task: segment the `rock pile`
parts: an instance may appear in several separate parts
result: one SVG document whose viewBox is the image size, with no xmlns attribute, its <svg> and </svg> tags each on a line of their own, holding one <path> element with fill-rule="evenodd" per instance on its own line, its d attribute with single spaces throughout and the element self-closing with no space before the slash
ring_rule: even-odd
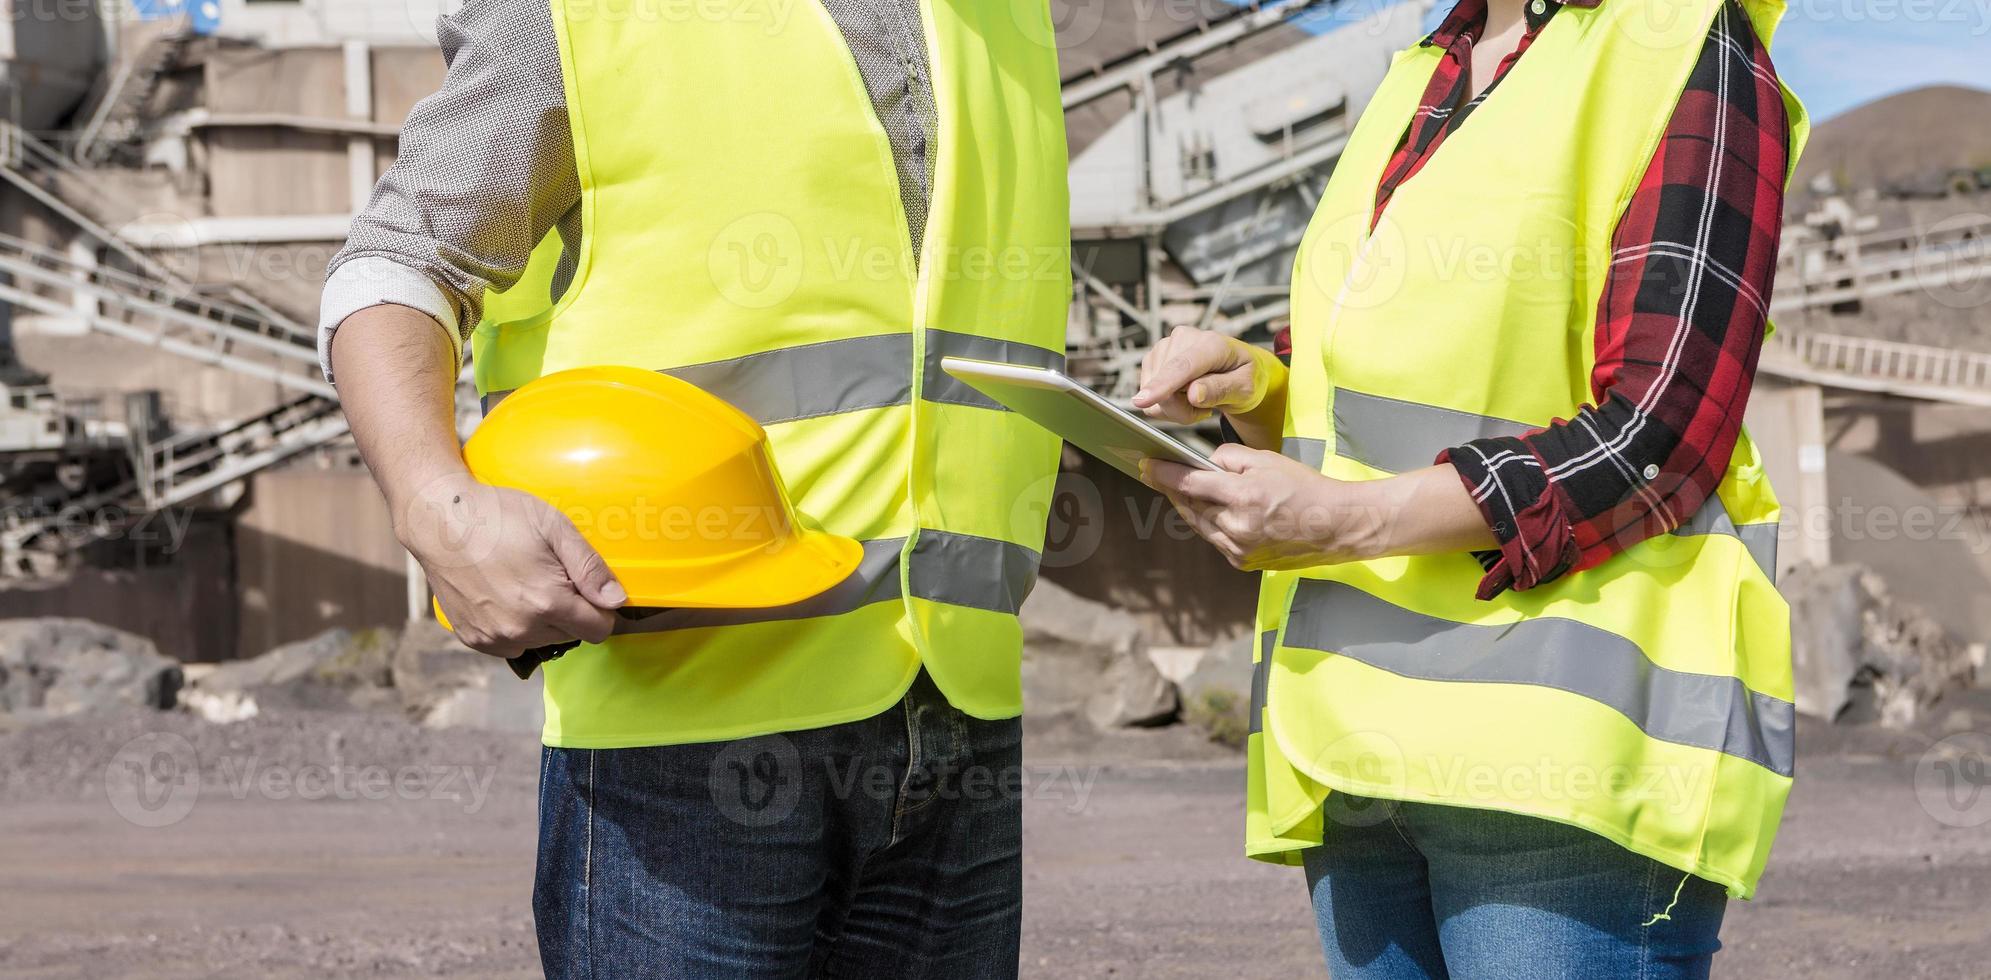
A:
<svg viewBox="0 0 1991 980">
<path fill-rule="evenodd" d="M 475 655 L 433 621 L 414 622 L 401 629 L 334 629 L 245 660 L 186 668 L 158 654 L 146 639 L 82 620 L 38 619 L 0 622 L 0 728 L 95 712 L 138 709 L 173 710 L 217 726 L 362 712 L 394 714 L 424 727 L 537 731 L 543 720 L 540 682 L 521 683 L 496 659 Z M 1135 616 L 1040 582 L 1023 612 L 1026 651 L 1023 682 L 1030 712 L 1040 717 L 1067 719 L 1075 732 L 1160 727 L 1191 719 L 1224 741 L 1241 745 L 1250 649 L 1173 650 L 1172 679 L 1158 668 L 1145 628 Z"/>
<path fill-rule="evenodd" d="M 1066 715 L 1095 730 L 1160 727 L 1184 721 L 1215 742 L 1241 748 L 1247 732 L 1252 646 L 1248 638 L 1221 641 L 1206 648 L 1153 647 L 1141 622 L 1129 613 L 1073 594 L 1055 583 L 1039 581 L 1021 613 L 1025 637 L 1023 679 L 1026 710 L 1035 719 Z"/>
<path fill-rule="evenodd" d="M 1022 612 L 1025 629 L 1024 687 L 1027 711 L 1034 716 L 1069 714 L 1099 730 L 1189 723 L 1214 742 L 1241 748 L 1250 729 L 1249 706 L 1254 637 L 1238 636 L 1201 648 L 1151 648 L 1138 620 L 1127 613 L 1075 595 L 1052 583 L 1040 582 Z M 1791 605 L 1797 709 L 1807 715 L 1850 725 L 1873 724 L 1903 730 L 1928 719 L 1942 698 L 1970 688 L 1984 672 L 1986 647 L 1965 641 L 1906 596 L 1891 592 L 1882 576 L 1863 564 L 1845 564 L 1819 568 L 1801 568 L 1786 575 L 1779 586 Z"/>
<path fill-rule="evenodd" d="M 1165 725 L 1176 720 L 1180 702 L 1175 686 L 1162 676 L 1148 654 L 1148 639 L 1139 621 L 1128 613 L 1082 598 L 1051 582 L 1039 581 L 1021 612 L 1026 652 L 1023 671 L 1026 708 L 1031 712 L 1078 713 L 1098 729 Z"/>
<path fill-rule="evenodd" d="M 391 679 L 403 709 L 410 718 L 429 728 L 472 728 L 539 733 L 544 720 L 543 673 L 535 673 L 531 682 L 520 682 L 505 665 L 492 658 L 474 654 L 432 619 L 407 624 L 392 650 Z"/>
<path fill-rule="evenodd" d="M 1797 707 L 1802 713 L 1843 723 L 1877 723 L 1890 728 L 1908 728 L 1946 693 L 1971 686 L 1986 657 L 1984 645 L 1962 642 L 1912 603 L 1890 594 L 1885 582 L 1864 565 L 1844 564 L 1797 569 L 1785 576 L 1779 587 L 1791 604 Z"/>
<path fill-rule="evenodd" d="M 1238 748 L 1244 747 L 1250 728 L 1250 690 L 1255 640 L 1248 635 L 1215 643 L 1203 651 L 1194 668 L 1180 683 L 1184 701 L 1184 720 L 1204 731 L 1212 741 Z"/>
<path fill-rule="evenodd" d="M 135 708 L 171 709 L 185 680 L 179 664 L 158 654 L 150 640 L 84 620 L 49 618 L 0 621 L 0 715 L 18 722 L 43 720 L 108 709 Z"/>
<path fill-rule="evenodd" d="M 397 631 L 379 628 L 352 632 L 338 628 L 249 660 L 224 665 L 194 680 L 183 698 L 190 709 L 210 721 L 226 724 L 274 710 L 394 711 L 427 728 L 488 728 L 512 731 L 537 731 L 543 719 L 539 683 L 520 683 L 496 660 L 473 653 L 433 621 L 420 621 Z"/>
<path fill-rule="evenodd" d="M 258 657 L 223 664 L 198 677 L 182 697 L 189 709 L 210 721 L 227 722 L 241 720 L 269 710 L 298 709 L 323 710 L 369 710 L 392 705 L 396 700 L 388 664 L 395 640 L 388 629 L 369 629 L 356 633 L 343 629 L 334 629 L 305 640 L 280 646 Z"/>
<path fill-rule="evenodd" d="M 431 621 L 400 629 L 332 630 L 248 660 L 189 670 L 158 654 L 147 639 L 79 619 L 0 620 L 0 728 L 116 709 L 179 710 L 217 725 L 300 712 L 388 712 L 425 727 L 536 731 L 543 720 L 540 683 L 520 683 L 496 660 L 476 655 Z M 1025 642 L 1023 682 L 1027 710 L 1038 719 L 1065 719 L 1073 732 L 1158 727 L 1186 722 L 1216 743 L 1242 747 L 1247 732 L 1253 637 L 1241 636 L 1200 648 L 1153 647 L 1138 617 L 1041 581 L 1021 612 Z M 1881 577 L 1862 564 L 1796 569 L 1781 585 L 1791 604 L 1798 709 L 1811 716 L 1842 722 L 1909 728 L 1948 692 L 1971 686 L 1985 664 L 1985 647 L 1961 641 L 1911 602 L 1891 594 Z"/>
<path fill-rule="evenodd" d="M 213 724 L 233 724 L 261 717 L 322 713 L 387 712 L 431 728 L 464 727 L 536 732 L 543 721 L 539 682 L 521 683 L 501 663 L 468 650 L 433 622 L 415 623 L 404 629 L 333 629 L 246 660 L 188 668 L 158 654 L 149 640 L 86 621 L 51 618 L 0 621 L 0 727 L 16 727 L 69 716 L 137 709 L 176 710 Z"/>
</svg>

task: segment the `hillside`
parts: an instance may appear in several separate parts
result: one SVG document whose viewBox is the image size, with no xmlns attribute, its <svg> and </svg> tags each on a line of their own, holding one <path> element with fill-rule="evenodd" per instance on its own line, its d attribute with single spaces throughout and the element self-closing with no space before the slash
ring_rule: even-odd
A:
<svg viewBox="0 0 1991 980">
<path fill-rule="evenodd" d="M 1830 173 L 1842 188 L 1854 190 L 1885 182 L 1956 168 L 1991 165 L 1991 100 L 1991 91 L 1955 86 L 1930 86 L 1893 95 L 1857 107 L 1816 125 L 1797 171 L 1794 187 L 1805 188 L 1820 173 Z"/>
<path fill-rule="evenodd" d="M 1955 86 L 1930 86 L 1893 95 L 1851 109 L 1817 125 L 1801 160 L 1787 201 L 1786 222 L 1793 225 L 1820 203 L 1809 183 L 1827 173 L 1882 230 L 1930 227 L 1991 211 L 1991 191 L 1939 199 L 1904 199 L 1866 194 L 1878 185 L 1905 180 L 1920 183 L 1957 168 L 1991 166 L 1991 91 Z M 1822 311 L 1784 315 L 1784 323 L 1818 331 L 1991 352 L 1991 319 L 1983 306 L 1940 302 L 1923 291 L 1871 298 L 1858 313 L 1836 315 Z"/>
</svg>

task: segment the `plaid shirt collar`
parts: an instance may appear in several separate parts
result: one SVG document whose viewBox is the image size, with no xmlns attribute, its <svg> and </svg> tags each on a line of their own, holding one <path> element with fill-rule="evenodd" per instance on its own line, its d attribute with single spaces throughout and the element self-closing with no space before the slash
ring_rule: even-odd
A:
<svg viewBox="0 0 1991 980">
<path fill-rule="evenodd" d="M 1485 26 L 1488 0 L 1459 0 L 1437 28 L 1423 40 L 1422 45 L 1450 49 L 1462 35 L 1469 35 L 1476 39 Z M 1597 8 L 1604 0 L 1541 0 L 1541 11 L 1537 13 L 1535 3 L 1531 2 L 1525 13 L 1529 31 L 1539 30 L 1561 7 Z"/>
</svg>

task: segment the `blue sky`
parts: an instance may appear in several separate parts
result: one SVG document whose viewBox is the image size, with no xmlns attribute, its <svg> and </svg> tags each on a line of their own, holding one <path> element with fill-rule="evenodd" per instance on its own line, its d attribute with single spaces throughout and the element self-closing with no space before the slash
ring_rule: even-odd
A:
<svg viewBox="0 0 1991 980">
<path fill-rule="evenodd" d="M 1884 94 L 1935 83 L 1953 83 L 1991 89 L 1991 0 L 1795 0 L 1774 43 L 1772 54 L 1784 79 L 1807 104 L 1814 119 L 1822 119 Z"/>
<path fill-rule="evenodd" d="M 1991 0 L 1789 0 L 1790 7 L 1774 43 L 1773 55 L 1785 80 L 1805 100 L 1814 120 L 1820 121 L 1861 103 L 1895 92 L 1934 83 L 1955 83 L 1991 89 Z M 1359 18 L 1375 10 L 1379 0 L 1356 0 L 1343 4 L 1340 18 Z M 1453 3 L 1440 0 L 1430 19 L 1432 26 Z M 1338 15 L 1324 17 L 1330 24 Z"/>
</svg>

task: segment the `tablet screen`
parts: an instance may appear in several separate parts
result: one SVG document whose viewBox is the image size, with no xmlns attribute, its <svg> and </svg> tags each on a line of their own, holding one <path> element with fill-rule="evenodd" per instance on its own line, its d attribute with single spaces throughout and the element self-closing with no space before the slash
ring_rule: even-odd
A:
<svg viewBox="0 0 1991 980">
<path fill-rule="evenodd" d="M 1139 480 L 1143 459 L 1155 458 L 1203 469 L 1219 469 L 1207 458 L 1136 415 L 1122 409 L 1063 374 L 1048 369 L 948 357 L 941 360 L 942 369 L 992 399 L 1045 427 L 1075 446 Z"/>
</svg>

